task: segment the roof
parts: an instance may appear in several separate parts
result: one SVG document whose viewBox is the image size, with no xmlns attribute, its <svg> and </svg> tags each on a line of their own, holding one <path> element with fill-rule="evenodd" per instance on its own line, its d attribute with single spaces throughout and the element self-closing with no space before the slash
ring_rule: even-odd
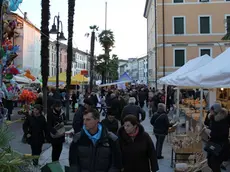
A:
<svg viewBox="0 0 230 172">
<path fill-rule="evenodd" d="M 119 59 L 119 62 L 127 62 L 129 60 Z"/>
<path fill-rule="evenodd" d="M 18 19 L 19 19 L 26 23 L 32 27 L 34 27 L 39 33 L 40 31 L 40 29 L 38 28 L 33 24 L 29 21 L 24 19 L 24 18 L 17 14 L 12 12 L 10 12 L 10 16 L 11 15 L 17 18 Z"/>
<path fill-rule="evenodd" d="M 150 3 L 153 1 L 151 0 L 146 0 L 144 12 L 144 17 L 147 18 L 149 9 L 150 7 Z"/>
<path fill-rule="evenodd" d="M 141 60 L 146 58 L 147 60 L 147 55 L 139 58 L 137 59 L 140 60 Z"/>
</svg>

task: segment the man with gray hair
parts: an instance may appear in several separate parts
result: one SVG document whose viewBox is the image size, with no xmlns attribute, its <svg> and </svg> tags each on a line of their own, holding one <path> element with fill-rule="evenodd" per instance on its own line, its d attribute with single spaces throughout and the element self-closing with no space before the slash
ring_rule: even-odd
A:
<svg viewBox="0 0 230 172">
<path fill-rule="evenodd" d="M 156 139 L 156 144 L 157 158 L 159 159 L 163 159 L 162 152 L 163 145 L 165 138 L 165 137 L 168 133 L 168 128 L 169 130 L 170 125 L 168 117 L 166 113 L 166 105 L 162 103 L 158 103 L 158 107 L 157 111 L 152 117 L 150 122 L 154 128 L 154 131 L 153 129 Z"/>
<path fill-rule="evenodd" d="M 135 97 L 130 97 L 128 103 L 130 103 L 126 106 L 124 108 L 122 112 L 122 116 L 121 114 L 122 120 L 128 115 L 133 115 L 137 117 L 137 118 L 140 122 L 145 120 L 146 115 L 145 111 L 140 107 L 141 106 L 135 105 L 136 101 Z M 141 120 L 140 117 L 140 113 L 141 115 Z"/>
</svg>

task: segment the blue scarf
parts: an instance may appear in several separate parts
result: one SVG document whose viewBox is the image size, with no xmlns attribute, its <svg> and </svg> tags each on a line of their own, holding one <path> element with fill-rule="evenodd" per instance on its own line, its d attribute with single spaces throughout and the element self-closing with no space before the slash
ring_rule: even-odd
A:
<svg viewBox="0 0 230 172">
<path fill-rule="evenodd" d="M 88 137 L 93 143 L 95 145 L 97 141 L 101 138 L 102 129 L 102 125 L 100 124 L 98 124 L 98 132 L 96 134 L 92 135 L 91 135 L 85 127 L 85 124 L 83 127 L 84 132 L 85 132 Z"/>
</svg>

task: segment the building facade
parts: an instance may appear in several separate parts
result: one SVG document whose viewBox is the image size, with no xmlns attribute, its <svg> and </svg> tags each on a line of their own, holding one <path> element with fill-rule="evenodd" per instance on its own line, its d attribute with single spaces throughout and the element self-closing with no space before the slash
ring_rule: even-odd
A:
<svg viewBox="0 0 230 172">
<path fill-rule="evenodd" d="M 143 56 L 145 57 L 135 58 L 129 58 L 128 60 L 124 60 L 120 59 L 119 62 L 119 66 L 118 70 L 119 76 L 120 76 L 126 72 L 131 78 L 132 79 L 134 83 L 147 84 L 148 78 L 148 60 L 147 56 Z"/>
<path fill-rule="evenodd" d="M 147 66 L 147 62 L 148 64 L 147 59 L 148 61 L 147 56 L 143 56 L 145 57 L 138 58 L 138 79 L 140 83 L 146 84 L 149 82 L 147 81 L 148 79 L 147 73 L 148 75 Z"/>
<path fill-rule="evenodd" d="M 89 57 L 88 53 L 82 51 L 78 49 L 74 49 L 75 52 L 74 55 L 72 67 L 72 74 L 73 76 L 81 72 L 81 70 L 88 70 L 89 72 L 88 66 L 89 68 L 89 64 L 88 64 L 89 62 L 88 57 Z"/>
<path fill-rule="evenodd" d="M 193 58 L 206 54 L 210 55 L 211 57 L 215 57 L 225 50 L 229 45 L 228 41 L 223 41 L 222 39 L 227 32 L 230 32 L 229 28 L 230 24 L 230 11 L 229 13 L 230 4 L 230 0 L 194 0 L 156 0 L 155 4 L 153 0 L 146 0 L 146 3 L 144 15 L 147 19 L 148 30 L 148 55 L 153 54 L 153 58 L 156 54 L 156 64 L 150 61 L 149 66 L 154 64 L 156 70 L 154 75 L 158 78 L 169 74 L 185 64 L 188 61 Z M 158 44 L 151 43 L 153 41 Z M 156 30 L 152 29 L 150 28 L 156 28 Z M 151 34 L 156 36 L 149 36 Z"/>
<path fill-rule="evenodd" d="M 128 62 L 127 60 L 119 59 L 119 62 L 118 67 L 119 65 L 118 70 L 118 75 L 119 77 L 124 73 L 126 72 L 126 68 L 128 67 L 127 61 Z"/>
<path fill-rule="evenodd" d="M 13 44 L 15 45 L 19 45 L 20 49 L 18 53 L 18 58 L 17 56 L 14 60 L 14 65 L 19 66 L 23 69 L 30 69 L 32 73 L 36 77 L 40 75 L 40 71 L 41 60 L 40 55 L 41 43 L 40 36 L 41 38 L 40 31 L 40 30 L 31 23 L 28 21 L 26 17 L 24 18 L 14 13 L 10 13 L 12 14 L 8 15 L 8 19 L 15 20 L 17 21 L 17 25 L 16 30 L 19 34 L 19 36 L 14 38 L 13 39 Z"/>
</svg>

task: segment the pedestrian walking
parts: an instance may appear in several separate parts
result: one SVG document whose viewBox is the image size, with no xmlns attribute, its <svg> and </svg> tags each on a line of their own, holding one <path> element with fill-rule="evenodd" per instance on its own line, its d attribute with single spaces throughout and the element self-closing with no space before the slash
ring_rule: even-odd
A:
<svg viewBox="0 0 230 172">
<path fill-rule="evenodd" d="M 166 113 L 166 108 L 165 104 L 159 102 L 157 112 L 153 115 L 150 122 L 154 128 L 154 132 L 157 142 L 156 140 L 156 144 L 157 158 L 159 159 L 163 159 L 164 157 L 162 155 L 163 144 L 165 139 L 165 137 L 168 133 L 168 128 L 169 130 L 170 125 L 168 117 Z"/>
<path fill-rule="evenodd" d="M 129 100 L 129 104 L 126 106 L 124 108 L 122 112 L 122 116 L 121 114 L 122 120 L 126 117 L 126 116 L 131 114 L 135 116 L 137 116 L 135 117 L 139 120 L 137 121 L 144 121 L 146 116 L 146 113 L 145 112 L 140 106 L 136 105 L 135 106 L 136 100 L 134 97 L 130 97 Z M 141 119 L 140 119 L 139 115 L 140 116 L 141 113 Z"/>
<path fill-rule="evenodd" d="M 119 126 L 119 122 L 116 118 L 115 116 L 117 115 L 110 109 L 107 109 L 107 117 L 100 122 L 109 130 L 107 131 L 109 131 L 115 134 L 116 136 L 117 134 L 117 133 Z"/>
<path fill-rule="evenodd" d="M 208 165 L 212 170 L 214 172 L 221 172 L 221 164 L 229 158 L 229 139 L 228 141 L 229 133 L 229 119 L 227 110 L 221 107 L 221 105 L 217 103 L 215 103 L 211 108 L 208 117 L 210 121 L 209 122 L 209 128 L 210 130 L 209 139 L 204 149 L 207 151 L 208 155 L 207 157 L 208 161 Z"/>
<path fill-rule="evenodd" d="M 121 168 L 121 154 L 118 140 L 117 136 L 112 133 L 107 131 L 105 127 L 99 123 L 99 119 L 100 115 L 97 110 L 91 109 L 86 112 L 83 117 L 84 119 L 84 125 L 82 131 L 74 135 L 73 140 L 70 146 L 69 153 L 69 161 L 70 167 L 73 171 L 92 172 L 120 172 Z"/>
<path fill-rule="evenodd" d="M 89 99 L 84 99 L 84 101 L 79 103 L 79 107 L 77 111 L 74 116 L 73 120 L 73 124 L 72 125 L 75 133 L 76 133 L 80 132 L 83 126 L 83 116 L 84 112 L 88 110 L 93 107 L 93 103 L 92 103 L 91 99 L 87 98 Z"/>
<path fill-rule="evenodd" d="M 38 104 L 37 103 L 34 107 L 32 114 L 27 117 L 23 125 L 23 128 L 24 134 L 26 138 L 27 143 L 30 144 L 32 152 L 32 155 L 36 156 L 40 156 L 40 155 L 42 151 L 42 147 L 45 142 L 45 141 L 47 134 L 47 126 L 45 117 L 42 114 L 42 106 Z M 38 159 L 34 159 L 33 162 L 33 163 L 36 167 L 38 164 Z"/>
<path fill-rule="evenodd" d="M 63 145 L 63 144 L 65 141 L 65 130 L 64 126 L 65 120 L 65 114 L 63 110 L 62 109 L 62 102 L 57 100 L 56 100 L 51 110 L 47 116 L 47 124 L 49 135 L 49 142 L 51 143 L 52 147 L 52 161 L 59 161 L 60 156 L 62 151 Z"/>
<path fill-rule="evenodd" d="M 152 140 L 148 134 L 144 131 L 144 127 L 142 126 L 134 115 L 129 115 L 124 118 L 124 126 L 119 129 L 118 134 L 121 149 L 122 153 L 123 171 L 124 172 L 155 172 L 159 170 L 157 159 L 156 151 L 153 143 Z"/>
</svg>

